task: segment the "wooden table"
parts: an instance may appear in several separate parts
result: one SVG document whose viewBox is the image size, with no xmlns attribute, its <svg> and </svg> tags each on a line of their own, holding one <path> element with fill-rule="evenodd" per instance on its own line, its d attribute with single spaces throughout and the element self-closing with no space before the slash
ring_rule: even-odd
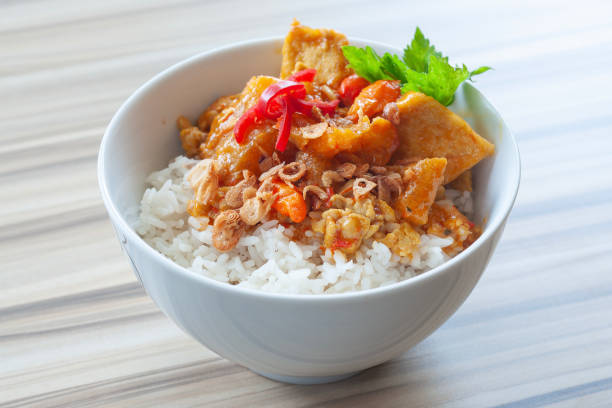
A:
<svg viewBox="0 0 612 408">
<path fill-rule="evenodd" d="M 63 1 L 7 1 L 0 4 L 0 405 L 4 407 L 71 406 L 181 407 L 186 406 L 354 406 L 469 407 L 612 406 L 612 9 L 609 2 L 579 1 L 568 9 L 555 1 L 523 2 L 452 1 L 437 3 L 327 2 L 230 2 L 152 1 L 141 4 L 124 1 L 77 2 Z M 497 106 L 518 137 L 523 161 L 523 177 L 519 197 L 500 245 L 480 283 L 462 308 L 437 332 L 401 357 L 337 384 L 305 387 L 275 383 L 221 358 L 189 338 L 156 308 L 136 281 L 116 241 L 99 196 L 96 178 L 96 154 L 104 129 L 117 108 L 135 88 L 166 67 L 195 53 L 240 40 L 285 33 L 293 16 L 310 25 L 335 28 L 347 34 L 403 46 L 418 24 L 437 46 L 467 66 L 490 65 L 496 69 L 478 78 L 477 85 Z"/>
</svg>

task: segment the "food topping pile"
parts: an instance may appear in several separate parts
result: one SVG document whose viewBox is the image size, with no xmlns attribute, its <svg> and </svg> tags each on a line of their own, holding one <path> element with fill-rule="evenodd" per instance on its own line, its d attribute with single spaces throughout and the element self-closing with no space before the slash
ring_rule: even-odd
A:
<svg viewBox="0 0 612 408">
<path fill-rule="evenodd" d="M 291 239 L 320 240 L 320 247 L 352 256 L 367 239 L 385 244 L 396 255 L 411 258 L 423 234 L 453 238 L 453 244 L 443 249 L 451 257 L 471 244 L 481 231 L 445 197 L 445 188 L 472 192 L 471 167 L 494 152 L 494 146 L 475 132 L 463 119 L 444 106 L 452 102 L 455 91 L 461 82 L 485 71 L 487 66 L 470 72 L 465 66 L 453 67 L 443 55 L 433 47 L 418 29 L 403 58 L 387 53 L 380 57 L 369 47 L 362 49 L 349 45 L 345 36 L 332 30 L 308 28 L 295 21 L 283 45 L 280 77 L 261 75 L 252 77 L 240 93 L 219 98 L 200 115 L 195 126 L 182 115 L 177 121 L 183 148 L 188 156 L 200 160 L 186 176 L 195 194 L 186 209 L 190 215 L 213 227 L 212 243 L 218 251 L 229 251 L 258 224 L 274 218 L 300 232 Z"/>
</svg>

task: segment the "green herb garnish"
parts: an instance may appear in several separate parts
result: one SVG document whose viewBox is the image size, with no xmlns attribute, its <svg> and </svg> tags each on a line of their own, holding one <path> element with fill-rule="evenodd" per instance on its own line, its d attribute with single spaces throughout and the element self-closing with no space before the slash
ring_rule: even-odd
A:
<svg viewBox="0 0 612 408">
<path fill-rule="evenodd" d="M 412 42 L 404 50 L 403 59 L 398 56 L 386 53 L 381 57 L 370 47 L 360 48 L 353 46 L 342 46 L 343 53 L 351 68 L 360 76 L 371 82 L 382 79 L 392 79 L 399 80 L 402 85 L 402 93 L 410 91 L 417 91 L 433 97 L 445 106 L 449 105 L 453 102 L 456 89 L 464 81 L 492 69 L 485 65 L 471 72 L 465 65 L 459 66 L 453 66 L 448 63 L 448 58 L 435 48 L 417 26 Z"/>
</svg>

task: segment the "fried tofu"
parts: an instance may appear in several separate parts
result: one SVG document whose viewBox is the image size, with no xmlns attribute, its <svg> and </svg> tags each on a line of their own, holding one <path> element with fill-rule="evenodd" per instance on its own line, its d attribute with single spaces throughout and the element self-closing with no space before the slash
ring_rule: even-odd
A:
<svg viewBox="0 0 612 408">
<path fill-rule="evenodd" d="M 400 146 L 394 156 L 394 160 L 400 160 L 413 157 L 444 157 L 448 161 L 445 172 L 444 185 L 454 180 L 461 174 L 472 167 L 484 158 L 494 153 L 495 146 L 480 136 L 460 117 L 442 105 L 433 98 L 417 92 L 411 92 L 402 96 L 397 103 L 399 111 L 400 122 L 397 128 L 400 141 Z"/>
<path fill-rule="evenodd" d="M 428 222 L 423 226 L 423 230 L 428 234 L 430 234 L 445 238 L 449 237 L 453 238 L 454 242 L 443 249 L 449 256 L 453 256 L 462 251 L 466 247 L 475 239 L 475 235 L 472 230 L 474 226 L 456 207 L 450 204 L 440 204 L 437 202 L 431 206 L 431 210 Z"/>
<path fill-rule="evenodd" d="M 208 139 L 206 143 L 200 146 L 200 157 L 205 158 L 215 158 L 220 165 L 219 173 L 224 185 L 230 185 L 242 179 L 242 170 L 248 169 L 255 174 L 259 174 L 259 160 L 263 154 L 269 156 L 273 153 L 278 131 L 274 126 L 274 121 L 265 120 L 258 124 L 251 130 L 243 143 L 239 144 L 234 140 L 233 129 L 235 124 L 245 111 L 255 105 L 263 91 L 269 86 L 279 80 L 269 76 L 256 76 L 251 78 L 239 96 L 217 115 L 212 122 Z"/>
<path fill-rule="evenodd" d="M 333 30 L 327 29 L 315 29 L 302 25 L 295 20 L 283 44 L 282 53 L 281 78 L 285 78 L 297 71 L 308 68 L 313 68 L 317 70 L 315 82 L 322 85 L 324 84 L 336 89 L 344 78 L 352 73 L 344 56 L 341 47 L 349 44 L 346 36 Z"/>
<path fill-rule="evenodd" d="M 362 162 L 377 166 L 386 165 L 399 145 L 399 141 L 395 127 L 391 122 L 378 116 L 371 121 L 364 116 L 361 121 L 348 127 L 341 127 L 329 126 L 321 136 L 315 139 L 305 139 L 296 134 L 291 134 L 291 140 L 302 150 L 329 159 L 342 152 L 351 153 L 358 157 Z"/>
<path fill-rule="evenodd" d="M 396 208 L 402 216 L 416 226 L 422 225 L 427 222 L 429 210 L 435 199 L 439 188 L 442 184 L 447 164 L 446 158 L 431 158 L 421 160 L 407 168 L 402 175 L 402 179 L 404 186 L 404 191 L 396 204 Z"/>
</svg>

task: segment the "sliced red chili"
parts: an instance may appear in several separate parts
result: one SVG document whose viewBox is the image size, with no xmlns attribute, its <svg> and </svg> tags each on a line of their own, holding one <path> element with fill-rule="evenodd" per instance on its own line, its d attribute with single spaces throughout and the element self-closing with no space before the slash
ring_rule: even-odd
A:
<svg viewBox="0 0 612 408">
<path fill-rule="evenodd" d="M 305 100 L 306 90 L 304 84 L 295 81 L 309 82 L 313 80 L 317 71 L 313 69 L 307 69 L 295 73 L 286 80 L 281 80 L 271 85 L 264 90 L 255 106 L 250 108 L 243 114 L 234 127 L 234 135 L 237 142 L 242 143 L 250 130 L 260 119 L 265 118 L 279 120 L 279 134 L 276 144 L 276 149 L 284 152 L 290 136 L 292 115 L 296 111 L 312 117 L 314 107 L 318 108 L 322 114 L 332 115 L 339 104 L 339 100 L 327 102 L 316 100 Z"/>
<path fill-rule="evenodd" d="M 312 110 L 315 106 L 319 108 L 323 114 L 332 115 L 337 107 L 340 101 L 338 99 L 333 101 L 327 102 L 316 100 L 309 100 L 294 98 L 293 101 L 297 112 L 299 112 L 308 116 L 312 116 Z"/>
<path fill-rule="evenodd" d="M 281 97 L 286 96 L 290 94 L 295 97 L 302 98 L 307 94 L 303 84 L 291 81 L 282 80 L 271 85 L 262 93 L 256 106 L 259 114 L 263 117 L 271 119 L 276 119 L 280 117 L 282 113 L 282 104 Z"/>
<path fill-rule="evenodd" d="M 279 135 L 275 146 L 276 150 L 283 152 L 285 149 L 289 139 L 291 129 L 292 115 L 294 111 L 293 106 L 290 99 L 286 98 L 283 98 L 282 103 L 282 115 L 280 119 L 279 130 Z"/>
<path fill-rule="evenodd" d="M 258 115 L 255 106 L 248 109 L 240 118 L 236 123 L 234 127 L 234 136 L 237 143 L 242 143 L 247 135 L 258 119 Z"/>
<path fill-rule="evenodd" d="M 301 82 L 312 82 L 317 72 L 316 69 L 304 69 L 293 74 L 286 79 L 290 81 Z"/>
</svg>

